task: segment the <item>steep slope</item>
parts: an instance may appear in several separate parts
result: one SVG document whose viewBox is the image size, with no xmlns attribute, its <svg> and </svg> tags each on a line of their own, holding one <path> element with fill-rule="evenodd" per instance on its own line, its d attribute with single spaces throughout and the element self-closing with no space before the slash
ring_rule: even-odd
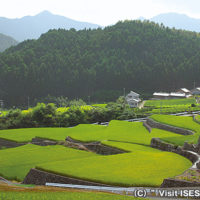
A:
<svg viewBox="0 0 200 200">
<path fill-rule="evenodd" d="M 91 97 L 91 101 L 107 101 L 112 100 L 123 93 L 123 87 L 126 91 L 131 90 L 144 94 L 145 93 L 151 94 L 153 91 L 172 90 L 182 87 L 192 87 L 194 80 L 199 85 L 200 63 L 200 34 L 189 32 L 166 28 L 150 22 L 132 21 L 125 21 L 103 29 L 77 31 L 72 29 L 68 31 L 64 30 L 52 30 L 42 36 L 37 40 L 26 41 L 16 46 L 11 48 L 4 53 L 0 54 L 0 98 L 4 99 L 7 105 L 26 104 L 28 95 L 32 101 L 35 98 L 44 97 L 49 94 L 55 96 L 66 96 L 70 98 L 86 98 Z"/>
</svg>

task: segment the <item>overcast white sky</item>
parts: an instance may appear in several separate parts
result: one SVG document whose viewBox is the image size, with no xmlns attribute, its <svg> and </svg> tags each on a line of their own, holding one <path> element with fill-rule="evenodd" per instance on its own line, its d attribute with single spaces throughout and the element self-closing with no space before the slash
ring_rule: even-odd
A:
<svg viewBox="0 0 200 200">
<path fill-rule="evenodd" d="M 81 21 L 85 21 L 95 23 L 101 25 L 108 25 L 113 24 L 120 20 L 129 19 L 135 19 L 142 16 L 146 18 L 150 18 L 161 13 L 172 12 L 182 13 L 186 14 L 191 17 L 200 18 L 200 0 L 0 0 L 0 17 L 15 18 L 19 18 L 28 15 L 35 15 L 42 11 L 47 10 L 55 14 L 61 15 L 77 20 Z"/>
</svg>

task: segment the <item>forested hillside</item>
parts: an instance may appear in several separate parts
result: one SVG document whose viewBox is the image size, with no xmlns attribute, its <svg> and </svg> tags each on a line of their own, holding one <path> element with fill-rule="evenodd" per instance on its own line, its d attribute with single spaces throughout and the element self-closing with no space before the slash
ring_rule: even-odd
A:
<svg viewBox="0 0 200 200">
<path fill-rule="evenodd" d="M 17 45 L 18 42 L 14 39 L 13 38 L 6 35 L 0 33 L 0 52 L 2 52 L 6 49 L 12 46 Z"/>
<path fill-rule="evenodd" d="M 36 98 L 46 97 L 48 94 L 54 96 L 66 96 L 69 98 L 83 98 L 87 99 L 89 95 L 92 101 L 106 101 L 111 100 L 123 94 L 123 87 L 127 90 L 133 90 L 142 94 L 150 94 L 154 91 L 167 90 L 172 90 L 179 87 L 186 87 L 191 88 L 194 81 L 200 84 L 199 78 L 200 70 L 200 35 L 193 32 L 189 32 L 166 28 L 147 21 L 142 22 L 138 21 L 126 21 L 124 22 L 118 22 L 116 25 L 107 27 L 103 29 L 77 31 L 74 29 L 68 30 L 51 30 L 47 33 L 42 35 L 38 40 L 29 40 L 9 49 L 0 55 L 0 99 L 4 99 L 7 105 L 21 105 L 26 103 L 28 95 L 31 101 Z"/>
</svg>

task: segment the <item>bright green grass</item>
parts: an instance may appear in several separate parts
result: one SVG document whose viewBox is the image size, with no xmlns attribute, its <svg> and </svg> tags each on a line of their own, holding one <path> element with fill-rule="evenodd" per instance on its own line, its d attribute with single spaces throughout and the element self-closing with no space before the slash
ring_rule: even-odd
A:
<svg viewBox="0 0 200 200">
<path fill-rule="evenodd" d="M 137 122 L 133 123 L 125 121 L 114 121 L 116 120 L 110 122 L 109 126 L 89 125 L 86 124 L 77 126 L 73 128 L 43 128 L 27 129 L 5 130 L 0 131 L 0 137 L 17 141 L 29 141 L 35 136 L 57 140 L 63 140 L 68 136 L 81 141 L 100 141 L 107 145 L 116 147 L 131 152 L 131 153 L 120 154 L 111 156 L 103 156 L 59 146 L 47 147 L 40 147 L 32 145 L 28 145 L 12 149 L 0 150 L 0 164 L 0 171 L 4 176 L 11 177 L 17 176 L 21 181 L 30 168 L 37 166 L 40 168 L 58 173 L 96 181 L 121 185 L 145 185 L 158 186 L 163 180 L 163 178 L 174 176 L 181 173 L 192 165 L 190 161 L 176 154 L 164 152 L 145 146 L 145 145 L 149 145 L 152 137 L 168 138 L 169 137 L 182 137 L 178 135 L 167 131 L 156 129 L 152 129 L 151 133 L 148 132 L 141 122 Z M 176 167 L 171 168 L 172 165 Z M 137 145 L 138 144 L 145 144 L 143 145 Z M 125 143 L 119 142 L 124 141 Z"/>
<path fill-rule="evenodd" d="M 57 113 L 63 113 L 68 111 L 69 109 L 69 107 L 61 107 L 57 108 L 56 112 L 57 110 Z"/>
<path fill-rule="evenodd" d="M 59 140 L 64 140 L 66 136 L 66 133 L 68 128 L 26 128 L 24 129 L 16 129 L 0 130 L 0 138 L 2 138 L 15 141 L 18 142 L 28 142 L 32 140 L 32 138 L 37 137 L 52 139 Z"/>
<path fill-rule="evenodd" d="M 200 124 L 196 123 L 193 119 L 192 117 L 179 116 L 165 115 L 153 115 L 150 117 L 156 121 L 166 124 L 174 126 L 191 130 L 194 132 L 194 135 L 184 136 L 178 136 L 177 138 L 177 134 L 175 137 L 170 137 L 164 138 L 164 142 L 165 141 L 178 145 L 181 145 L 181 147 L 184 143 L 186 141 L 190 143 L 197 143 L 198 139 L 200 135 Z"/>
<path fill-rule="evenodd" d="M 18 180 L 23 180 L 26 175 L 30 169 L 35 167 L 38 164 L 40 164 L 52 161 L 59 161 L 76 159 L 81 157 L 82 158 L 93 156 L 96 157 L 100 156 L 89 152 L 82 151 L 58 145 L 54 146 L 49 146 L 43 147 L 35 145 L 29 144 L 27 145 L 15 148 L 0 150 L 0 174 L 7 178 L 12 179 L 14 178 Z"/>
<path fill-rule="evenodd" d="M 23 129 L 1 130 L 0 133 L 0 138 L 8 139 L 19 142 L 24 142 L 31 141 L 33 137 L 38 137 L 50 139 L 55 140 L 65 140 L 68 135 L 75 139 L 83 141 L 101 141 L 108 140 L 127 141 L 135 143 L 144 144 L 149 145 L 152 137 L 175 137 L 175 136 L 179 137 L 179 135 L 166 131 L 157 129 L 153 129 L 151 133 L 148 132 L 141 122 L 137 122 L 133 123 L 125 121 L 120 121 L 114 120 L 110 122 L 109 126 L 92 125 L 86 124 L 82 124 L 72 128 L 31 128 Z"/>
<path fill-rule="evenodd" d="M 8 112 L 9 111 L 0 111 L 1 115 L 0 113 L 0 117 L 1 117 L 5 116 Z"/>
<path fill-rule="evenodd" d="M 94 104 L 91 106 L 104 108 L 108 105 L 106 104 Z"/>
<path fill-rule="evenodd" d="M 140 198 L 136 198 L 129 196 L 118 195 L 102 193 L 90 192 L 45 192 L 13 192 L 9 191 L 9 192 L 0 191 L 0 200 L 135 200 L 133 199 L 141 200 Z"/>
<path fill-rule="evenodd" d="M 162 107 L 162 110 L 161 108 L 157 108 L 150 111 L 148 111 L 148 113 L 155 114 L 164 114 L 162 113 L 167 114 L 177 113 L 184 112 L 195 111 L 199 111 L 200 109 L 200 107 L 192 107 L 189 105 L 178 105 L 176 106 L 172 106 Z"/>
<path fill-rule="evenodd" d="M 53 162 L 46 163 L 37 165 L 38 168 L 48 171 L 64 175 L 81 178 L 86 180 L 90 180 L 109 184 L 127 186 L 158 186 L 162 183 L 164 178 L 171 177 L 182 173 L 191 166 L 191 162 L 185 158 L 173 153 L 166 152 L 162 152 L 151 148 L 139 145 L 131 144 L 121 144 L 117 141 L 115 145 L 113 141 L 112 146 L 117 146 L 128 150 L 132 150 L 132 153 L 128 153 L 109 156 L 103 156 L 83 158 L 78 159 L 74 160 L 69 160 Z"/>
<path fill-rule="evenodd" d="M 200 121 L 200 115 L 196 115 L 195 118 L 199 123 Z"/>
<path fill-rule="evenodd" d="M 160 100 L 149 100 L 145 101 L 145 106 L 153 106 L 157 107 L 170 106 L 183 105 L 187 105 L 185 104 L 189 105 L 197 103 L 196 102 L 194 98 L 188 98 L 184 99 L 176 99 Z"/>
</svg>

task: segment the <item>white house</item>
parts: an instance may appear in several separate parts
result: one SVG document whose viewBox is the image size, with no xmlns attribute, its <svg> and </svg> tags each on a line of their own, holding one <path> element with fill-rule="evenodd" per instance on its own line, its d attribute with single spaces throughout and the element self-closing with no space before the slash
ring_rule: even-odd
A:
<svg viewBox="0 0 200 200">
<path fill-rule="evenodd" d="M 132 91 L 125 97 L 127 98 L 125 98 L 127 102 L 131 108 L 136 107 L 138 107 L 139 103 L 141 100 L 139 97 L 140 95 Z"/>
</svg>

